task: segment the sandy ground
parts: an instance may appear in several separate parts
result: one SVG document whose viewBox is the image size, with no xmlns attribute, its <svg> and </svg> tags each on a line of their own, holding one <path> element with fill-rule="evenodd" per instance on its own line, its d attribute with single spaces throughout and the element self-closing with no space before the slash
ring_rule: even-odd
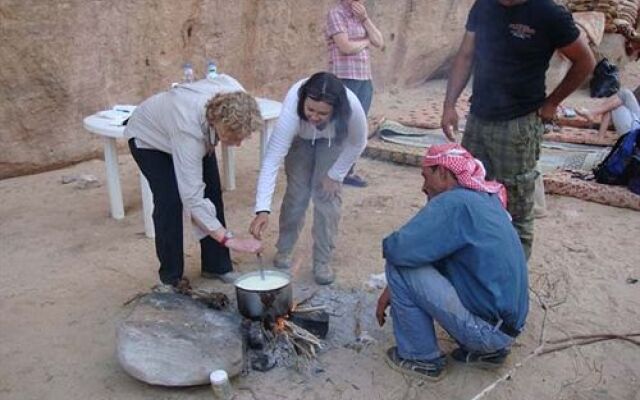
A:
<svg viewBox="0 0 640 400">
<path fill-rule="evenodd" d="M 0 361 L 0 398 L 5 400 L 52 399 L 211 399 L 210 388 L 170 389 L 146 385 L 129 377 L 119 366 L 115 356 L 115 325 L 130 312 L 122 303 L 157 282 L 153 241 L 144 237 L 136 165 L 126 151 L 119 158 L 127 217 L 119 221 L 109 218 L 103 161 L 95 160 L 61 170 L 0 181 Z M 529 270 L 532 289 L 550 306 L 544 328 L 545 338 L 562 338 L 568 335 L 640 332 L 640 284 L 627 284 L 627 278 L 640 278 L 640 252 L 636 241 L 640 234 L 640 213 L 551 195 L 547 197 L 548 215 L 536 221 L 536 240 Z M 470 399 L 537 348 L 543 324 L 543 311 L 532 292 L 527 330 L 519 338 L 505 368 L 490 372 L 451 365 L 446 379 L 434 385 L 406 378 L 386 367 L 382 353 L 393 341 L 390 325 L 383 328 L 381 341 L 359 353 L 346 348 L 332 350 L 320 356 L 324 371 L 308 376 L 282 368 L 233 380 L 238 392 L 239 399 L 414 399 Z M 381 238 L 401 225 L 425 203 L 418 169 L 364 159 L 357 165 L 371 185 L 363 189 L 346 188 L 335 262 L 340 287 L 360 289 L 371 274 L 382 272 Z M 612 340 L 529 359 L 516 373 L 514 377 L 491 392 L 486 399 L 640 399 L 640 349 L 629 343 Z M 254 138 L 237 151 L 238 179 L 237 190 L 225 193 L 229 226 L 236 231 L 246 231 L 252 215 L 259 142 Z M 390 91 L 377 97 L 372 114 L 404 110 L 442 92 L 441 81 L 413 91 Z M 192 238 L 187 237 L 186 274 L 196 286 L 211 288 L 217 285 L 199 278 L 199 250 Z M 309 222 L 298 245 L 298 254 L 304 261 L 297 280 L 311 282 Z M 103 182 L 102 187 L 82 190 L 61 183 L 62 175 L 93 174 Z M 256 264 L 251 256 L 233 255 L 240 271 L 252 271 Z M 277 211 L 268 233 L 266 257 L 271 258 L 276 237 Z M 442 334 L 444 350 L 453 349 L 453 343 Z M 281 181 L 274 203 L 279 205 L 283 190 Z"/>
</svg>

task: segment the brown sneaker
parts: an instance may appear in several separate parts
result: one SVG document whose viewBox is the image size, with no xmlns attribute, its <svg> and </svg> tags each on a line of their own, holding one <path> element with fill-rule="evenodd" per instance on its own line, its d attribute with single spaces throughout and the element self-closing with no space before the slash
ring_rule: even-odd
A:
<svg viewBox="0 0 640 400">
<path fill-rule="evenodd" d="M 438 381 L 443 378 L 445 374 L 446 360 L 445 356 L 432 360 L 427 360 L 423 361 L 404 359 L 397 354 L 397 347 L 395 346 L 388 349 L 386 353 L 386 360 L 388 365 L 393 369 L 401 373 L 432 381 Z"/>
<path fill-rule="evenodd" d="M 152 287 L 151 291 L 154 293 L 167 294 L 173 294 L 177 293 L 176 287 L 173 285 L 161 283 Z"/>
<path fill-rule="evenodd" d="M 333 283 L 335 279 L 335 274 L 332 269 L 330 265 L 326 264 L 317 264 L 319 265 L 314 265 L 313 270 L 314 278 L 316 283 L 320 285 L 327 285 Z"/>
</svg>

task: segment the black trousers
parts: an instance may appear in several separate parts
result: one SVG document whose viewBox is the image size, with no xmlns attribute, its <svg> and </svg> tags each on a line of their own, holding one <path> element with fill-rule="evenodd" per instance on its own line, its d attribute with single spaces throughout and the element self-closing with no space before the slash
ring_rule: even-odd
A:
<svg viewBox="0 0 640 400">
<path fill-rule="evenodd" d="M 160 262 L 159 275 L 162 282 L 166 284 L 175 284 L 182 278 L 184 269 L 183 230 L 183 208 L 179 193 L 171 154 L 155 150 L 137 148 L 134 139 L 129 139 L 129 147 L 133 156 L 141 171 L 148 181 L 153 194 L 154 208 L 152 215 L 155 227 L 155 237 L 156 253 Z M 200 240 L 201 254 L 201 268 L 203 272 L 222 274 L 233 270 L 229 250 L 210 237 Z M 215 153 L 203 157 L 203 180 L 205 184 L 204 196 L 212 202 L 216 209 L 218 219 L 225 227 L 224 209 L 219 171 Z"/>
</svg>

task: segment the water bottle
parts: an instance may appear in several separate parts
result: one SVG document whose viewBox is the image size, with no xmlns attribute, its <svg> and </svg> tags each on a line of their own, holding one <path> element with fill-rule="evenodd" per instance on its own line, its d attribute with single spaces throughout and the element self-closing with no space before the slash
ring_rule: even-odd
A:
<svg viewBox="0 0 640 400">
<path fill-rule="evenodd" d="M 207 69 L 206 78 L 209 79 L 214 79 L 217 75 L 217 66 L 214 60 L 209 60 L 207 63 Z"/>
<path fill-rule="evenodd" d="M 183 66 L 183 82 L 185 82 L 190 83 L 194 81 L 194 73 L 193 68 L 191 63 L 185 63 Z"/>
</svg>

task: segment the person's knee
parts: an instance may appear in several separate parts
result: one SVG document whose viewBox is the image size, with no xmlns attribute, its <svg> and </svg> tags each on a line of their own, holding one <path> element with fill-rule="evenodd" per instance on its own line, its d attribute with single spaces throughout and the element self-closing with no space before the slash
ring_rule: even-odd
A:
<svg viewBox="0 0 640 400">
<path fill-rule="evenodd" d="M 391 287 L 398 285 L 401 279 L 399 272 L 397 267 L 392 264 L 388 262 L 386 262 L 384 267 L 385 269 L 385 275 L 387 282 L 388 286 Z"/>
<path fill-rule="evenodd" d="M 444 277 L 430 264 L 425 264 L 424 266 L 417 268 L 398 267 L 388 262 L 385 265 L 385 272 L 388 284 L 391 286 L 396 285 L 400 285 L 404 287 L 413 287 L 417 290 L 418 288 L 434 284 L 438 285 Z"/>
<path fill-rule="evenodd" d="M 282 205 L 283 209 L 300 211 L 306 211 L 309 203 L 310 195 L 309 191 L 305 189 L 300 190 L 296 190 L 288 187 L 283 200 Z"/>
<path fill-rule="evenodd" d="M 617 94 L 617 95 L 620 99 L 622 101 L 623 105 L 629 105 L 631 101 L 635 103 L 636 99 L 632 91 L 626 88 L 621 88 Z"/>
<path fill-rule="evenodd" d="M 311 195 L 314 205 L 315 210 L 323 214 L 331 217 L 335 217 L 339 218 L 340 214 L 342 201 L 340 193 L 338 193 L 332 197 L 330 197 L 325 193 L 320 190 L 314 190 Z"/>
</svg>

